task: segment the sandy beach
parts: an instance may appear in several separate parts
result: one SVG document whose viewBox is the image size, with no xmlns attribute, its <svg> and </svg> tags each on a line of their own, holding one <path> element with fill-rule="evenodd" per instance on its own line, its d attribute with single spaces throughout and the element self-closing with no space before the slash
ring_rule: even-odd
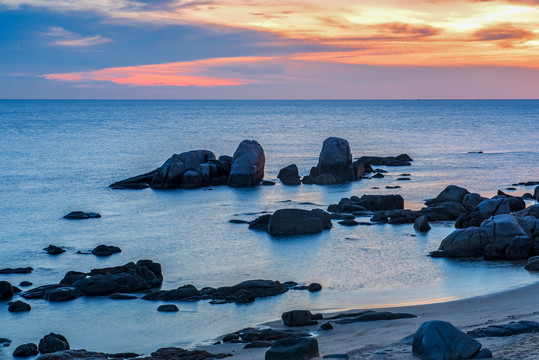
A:
<svg viewBox="0 0 539 360">
<path fill-rule="evenodd" d="M 433 320 L 441 320 L 450 322 L 462 331 L 468 331 L 474 328 L 523 320 L 539 321 L 539 311 L 536 306 L 539 293 L 539 281 L 533 284 L 490 295 L 452 301 L 420 305 L 375 309 L 409 313 L 419 316 L 416 318 L 368 322 L 341 325 L 333 323 L 334 329 L 327 331 L 320 330 L 320 325 L 326 321 L 322 320 L 319 325 L 305 327 L 317 335 L 321 356 L 332 354 L 348 354 L 350 359 L 415 359 L 411 352 L 411 346 L 398 341 L 414 333 L 422 322 Z M 478 338 L 481 343 L 492 351 L 494 359 L 539 359 L 539 333 L 534 333 L 506 337 L 486 338 Z M 243 349 L 244 344 L 223 344 L 203 347 L 203 349 L 215 353 L 230 353 L 234 355 L 231 359 L 245 360 L 263 359 L 267 349 Z M 285 328 L 280 320 L 263 325 L 281 329 Z M 334 315 L 327 313 L 324 317 Z"/>
</svg>

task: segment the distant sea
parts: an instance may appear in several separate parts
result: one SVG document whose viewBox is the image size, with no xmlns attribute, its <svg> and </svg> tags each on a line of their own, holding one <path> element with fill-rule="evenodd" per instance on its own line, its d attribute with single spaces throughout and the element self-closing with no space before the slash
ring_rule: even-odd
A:
<svg viewBox="0 0 539 360">
<path fill-rule="evenodd" d="M 306 309 L 316 312 L 383 305 L 437 301 L 483 295 L 534 282 L 538 277 L 523 270 L 521 263 L 468 261 L 431 258 L 427 256 L 453 229 L 453 223 L 436 223 L 426 236 L 415 232 L 411 224 L 344 227 L 334 222 L 334 228 L 317 235 L 275 239 L 264 233 L 248 230 L 246 225 L 228 223 L 230 219 L 253 220 L 258 212 L 290 207 L 323 209 L 347 196 L 369 194 L 402 194 L 407 208 L 417 209 L 451 183 L 490 197 L 499 189 L 517 195 L 533 191 L 533 187 L 517 186 L 515 191 L 503 190 L 515 183 L 539 179 L 539 100 L 355 101 L 20 101 L 4 100 L 0 102 L 0 268 L 32 266 L 35 272 L 24 275 L 0 275 L 0 279 L 12 282 L 31 281 L 35 286 L 60 282 L 66 272 L 120 265 L 140 259 L 151 259 L 162 264 L 165 290 L 191 283 L 198 288 L 232 285 L 250 279 L 292 280 L 301 283 L 320 282 L 324 288 L 319 292 L 293 291 L 245 305 L 211 305 L 206 301 L 178 304 L 179 313 L 157 313 L 158 303 L 140 300 L 118 301 L 101 298 L 82 298 L 62 304 L 30 299 L 31 312 L 14 314 L 0 308 L 0 336 L 13 340 L 13 346 L 0 350 L 8 358 L 16 345 L 37 341 L 50 331 L 66 336 L 72 347 L 107 352 L 149 352 L 163 346 L 191 346 L 229 332 L 279 318 L 283 310 Z M 266 179 L 275 180 L 279 169 L 295 162 L 304 176 L 316 164 L 323 140 L 331 135 L 348 139 L 354 157 L 365 155 L 393 156 L 405 153 L 415 159 L 410 167 L 380 167 L 388 171 L 386 177 L 327 187 L 308 185 L 293 187 L 280 184 L 239 190 L 224 186 L 191 190 L 156 191 L 152 190 L 128 191 L 108 189 L 110 183 L 155 169 L 174 153 L 206 148 L 218 155 L 232 155 L 240 141 L 253 138 L 263 146 L 266 158 Z M 102 244 L 119 246 L 123 252 L 107 258 L 76 254 Z M 61 219 L 66 213 L 78 210 L 100 212 L 102 219 L 74 221 Z M 50 244 L 66 247 L 67 253 L 50 257 L 42 249 Z M 401 173 L 411 173 L 411 181 L 396 181 Z M 385 189 L 389 185 L 401 185 L 401 189 Z"/>
</svg>

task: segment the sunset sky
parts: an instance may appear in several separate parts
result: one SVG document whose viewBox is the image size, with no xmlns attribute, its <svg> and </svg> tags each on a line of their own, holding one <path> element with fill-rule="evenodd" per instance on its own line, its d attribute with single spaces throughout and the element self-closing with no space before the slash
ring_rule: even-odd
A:
<svg viewBox="0 0 539 360">
<path fill-rule="evenodd" d="M 539 98 L 539 0 L 362 0 L 297 0 L 293 1 L 205 0 L 184 1 L 176 0 L 0 0 L 0 98 L 241 99 L 354 99 Z"/>
</svg>

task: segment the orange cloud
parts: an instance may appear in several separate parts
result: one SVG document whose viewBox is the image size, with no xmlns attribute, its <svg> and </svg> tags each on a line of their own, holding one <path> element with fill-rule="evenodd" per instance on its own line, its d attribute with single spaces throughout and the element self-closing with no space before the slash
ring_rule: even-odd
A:
<svg viewBox="0 0 539 360">
<path fill-rule="evenodd" d="M 518 28 L 510 24 L 498 24 L 476 31 L 473 35 L 475 40 L 480 41 L 494 41 L 498 42 L 502 46 L 507 47 L 533 39 L 536 37 L 532 32 L 524 29 Z"/>
</svg>

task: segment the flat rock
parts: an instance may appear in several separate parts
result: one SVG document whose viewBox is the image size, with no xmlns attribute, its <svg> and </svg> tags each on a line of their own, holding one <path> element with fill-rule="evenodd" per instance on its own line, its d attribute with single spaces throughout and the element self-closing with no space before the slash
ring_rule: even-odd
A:
<svg viewBox="0 0 539 360">
<path fill-rule="evenodd" d="M 520 321 L 518 322 L 511 322 L 507 324 L 496 325 L 492 325 L 485 327 L 481 328 L 477 328 L 467 332 L 467 334 L 476 338 L 485 337 L 503 337 L 516 335 L 526 333 L 534 333 L 539 331 L 539 323 L 532 321 Z"/>
<path fill-rule="evenodd" d="M 157 308 L 157 311 L 164 312 L 178 312 L 179 310 L 177 306 L 173 304 L 164 304 L 166 305 L 162 305 Z"/>
<path fill-rule="evenodd" d="M 335 321 L 338 324 L 347 324 L 359 322 L 365 322 L 385 320 L 393 320 L 409 318 L 413 318 L 418 317 L 415 315 L 404 313 L 379 312 L 375 311 L 370 311 L 354 316 L 353 312 L 350 317 L 346 314 L 343 314 L 343 319 Z"/>
<path fill-rule="evenodd" d="M 264 329 L 246 328 L 236 332 L 225 335 L 222 340 L 224 343 L 237 342 L 246 343 L 254 341 L 271 341 L 288 338 L 294 338 L 309 337 L 310 335 L 309 331 L 299 330 L 279 330 L 268 328 Z"/>
<path fill-rule="evenodd" d="M 249 343 L 244 346 L 244 349 L 257 348 L 262 348 L 271 347 L 271 343 L 270 342 L 262 341 L 254 341 Z"/>
<path fill-rule="evenodd" d="M 118 300 L 131 300 L 138 299 L 138 297 L 137 295 L 129 294 L 116 293 L 108 296 L 109 299 Z"/>
<path fill-rule="evenodd" d="M 70 212 L 70 213 L 63 216 L 64 219 L 76 220 L 87 219 L 96 218 L 100 218 L 101 216 L 99 213 L 95 212 L 73 211 L 75 212 Z"/>
<path fill-rule="evenodd" d="M 211 353 L 201 350 L 187 350 L 180 348 L 174 348 L 162 348 L 152 353 L 149 357 L 144 357 L 137 360 L 207 360 L 220 359 L 232 356 L 232 354 L 215 354 Z"/>
<path fill-rule="evenodd" d="M 218 303 L 229 303 L 233 302 L 238 303 L 247 303 L 255 301 L 256 298 L 275 296 L 288 291 L 289 289 L 278 281 L 266 280 L 257 279 L 259 280 L 250 280 L 228 287 L 222 287 L 215 289 L 211 289 L 207 292 L 207 296 Z"/>
<path fill-rule="evenodd" d="M 265 360 L 307 360 L 320 356 L 318 346 L 318 341 L 314 338 L 299 338 L 295 339 L 287 339 L 277 340 L 273 342 L 270 349 L 265 353 Z"/>
<path fill-rule="evenodd" d="M 8 268 L 0 269 L 0 274 L 26 274 L 31 273 L 34 269 L 31 267 L 21 267 L 17 268 Z"/>
<path fill-rule="evenodd" d="M 92 254 L 100 257 L 104 257 L 109 256 L 122 251 L 119 247 L 106 245 L 99 245 L 91 251 Z"/>
<path fill-rule="evenodd" d="M 332 226 L 331 219 L 329 213 L 319 209 L 308 210 L 298 209 L 280 209 L 270 216 L 267 228 L 268 233 L 272 236 L 282 236 L 299 235 L 312 234 L 321 232 L 325 229 L 330 229 Z"/>
</svg>

